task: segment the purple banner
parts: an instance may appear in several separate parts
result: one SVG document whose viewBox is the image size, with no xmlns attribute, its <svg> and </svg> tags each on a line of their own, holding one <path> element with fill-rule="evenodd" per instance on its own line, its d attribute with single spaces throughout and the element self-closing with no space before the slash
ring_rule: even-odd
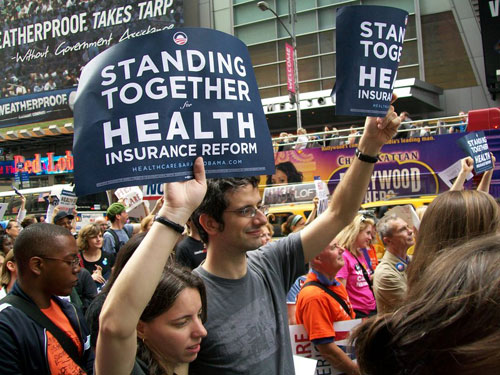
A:
<svg viewBox="0 0 500 375">
<path fill-rule="evenodd" d="M 434 136 L 392 140 L 388 145 L 384 146 L 380 155 L 381 161 L 376 164 L 364 201 L 368 202 L 386 199 L 393 196 L 415 196 L 429 194 L 437 194 L 449 189 L 449 184 L 453 182 L 452 173 L 444 173 L 458 161 L 467 155 L 455 143 L 463 134 L 447 134 Z M 283 151 L 275 154 L 276 172 L 286 176 L 280 169 L 279 164 L 291 162 L 297 171 L 303 174 L 303 182 L 312 182 L 317 175 L 328 184 L 331 193 L 345 174 L 354 156 L 355 148 L 344 145 L 340 146 L 306 149 L 299 151 Z M 490 149 L 496 156 L 500 161 L 500 149 L 495 146 L 498 142 L 500 132 L 493 131 L 487 136 Z M 496 181 L 494 176 L 491 192 L 496 195 L 494 185 Z M 265 184 L 266 177 L 260 181 Z"/>
</svg>

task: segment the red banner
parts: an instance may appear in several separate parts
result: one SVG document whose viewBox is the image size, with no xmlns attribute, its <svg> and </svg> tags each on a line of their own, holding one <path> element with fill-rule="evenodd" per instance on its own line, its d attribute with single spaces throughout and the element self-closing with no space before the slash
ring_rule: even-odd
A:
<svg viewBox="0 0 500 375">
<path fill-rule="evenodd" d="M 287 87 L 288 91 L 294 94 L 295 94 L 295 85 L 294 64 L 294 51 L 293 46 L 287 43 L 285 43 L 286 53 L 286 61 L 287 83 Z"/>
</svg>

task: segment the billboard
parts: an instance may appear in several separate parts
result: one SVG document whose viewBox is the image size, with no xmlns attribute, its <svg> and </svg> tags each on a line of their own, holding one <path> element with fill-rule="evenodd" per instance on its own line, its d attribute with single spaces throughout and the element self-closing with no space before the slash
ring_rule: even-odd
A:
<svg viewBox="0 0 500 375">
<path fill-rule="evenodd" d="M 156 0 L 137 2 L 131 2 L 122 0 L 86 1 L 70 1 L 58 6 L 53 2 L 29 2 L 11 1 L 5 4 L 0 15 L 0 24 L 4 26 L 0 32 L 0 127 L 71 117 L 72 97 L 71 92 L 76 90 L 81 70 L 90 60 L 109 47 L 122 41 L 184 25 L 183 10 L 184 0 Z"/>
<path fill-rule="evenodd" d="M 382 148 L 380 155 L 380 161 L 376 163 L 363 203 L 388 199 L 397 196 L 416 196 L 440 193 L 449 189 L 453 181 L 449 181 L 450 178 L 454 179 L 460 167 L 452 177 L 449 171 L 461 159 L 468 155 L 457 145 L 457 140 L 464 135 L 460 133 L 441 135 L 434 135 L 426 137 L 416 137 L 405 139 L 394 139 Z M 282 163 L 292 163 L 296 170 L 303 175 L 303 182 L 313 181 L 316 175 L 326 182 L 331 194 L 344 176 L 354 157 L 355 148 L 345 145 L 300 150 L 282 151 L 275 154 L 275 164 L 278 171 Z M 486 134 L 491 151 L 496 155 L 496 159 L 500 161 L 499 148 L 500 135 L 498 131 L 487 131 Z M 493 196 L 499 196 L 498 171 L 493 176 L 490 192 Z M 261 185 L 265 185 L 268 180 L 267 176 L 261 176 Z M 469 182 L 468 187 L 473 183 Z"/>
</svg>

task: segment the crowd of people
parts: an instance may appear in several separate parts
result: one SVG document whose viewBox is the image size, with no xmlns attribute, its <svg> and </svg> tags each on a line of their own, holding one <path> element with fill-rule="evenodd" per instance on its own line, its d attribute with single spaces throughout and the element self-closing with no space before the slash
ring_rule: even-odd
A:
<svg viewBox="0 0 500 375">
<path fill-rule="evenodd" d="M 418 231 L 403 219 L 391 213 L 379 218 L 357 213 L 375 168 L 370 158 L 378 154 L 382 146 L 394 137 L 401 120 L 392 107 L 384 118 L 368 118 L 357 142 L 359 152 L 333 194 L 324 213 L 306 218 L 295 214 L 284 224 L 282 240 L 271 240 L 273 232 L 260 196 L 257 177 L 206 179 L 202 157 L 195 160 L 192 180 L 165 184 L 164 196 L 140 224 L 130 224 L 126 208 L 120 201 L 110 205 L 106 216 L 74 233 L 74 213 L 56 209 L 45 224 L 26 220 L 23 214 L 6 223 L 2 244 L 4 251 L 0 292 L 6 295 L 0 303 L 0 366 L 3 374 L 234 374 L 295 374 L 288 323 L 303 324 L 309 339 L 332 366 L 346 374 L 441 374 L 445 372 L 494 374 L 500 371 L 498 317 L 500 299 L 499 238 L 499 210 L 497 202 L 485 191 L 465 190 L 458 182 L 451 191 L 438 195 L 423 214 Z M 364 318 L 353 333 L 356 362 L 338 346 L 333 322 Z M 385 255 L 378 260 L 371 244 L 377 236 L 385 246 Z M 465 172 L 471 165 L 466 159 L 461 165 Z M 414 245 L 413 259 L 406 253 Z"/>
<path fill-rule="evenodd" d="M 293 150 L 302 150 L 306 148 L 327 147 L 331 146 L 333 147 L 347 145 L 353 147 L 358 144 L 361 136 L 362 126 L 351 125 L 349 128 L 339 130 L 337 127 L 324 126 L 323 131 L 321 132 L 309 134 L 306 129 L 302 128 L 297 129 L 296 135 L 286 132 L 281 132 L 278 137 L 273 139 L 273 143 L 275 152 Z M 468 122 L 468 117 L 466 112 L 460 110 L 459 115 L 447 122 L 440 120 L 435 121 L 434 125 L 427 121 L 415 121 L 410 118 L 408 112 L 402 111 L 399 116 L 401 120 L 401 124 L 398 132 L 394 135 L 394 139 L 403 139 L 418 137 L 428 137 L 434 135 L 461 133 L 466 131 Z"/>
</svg>

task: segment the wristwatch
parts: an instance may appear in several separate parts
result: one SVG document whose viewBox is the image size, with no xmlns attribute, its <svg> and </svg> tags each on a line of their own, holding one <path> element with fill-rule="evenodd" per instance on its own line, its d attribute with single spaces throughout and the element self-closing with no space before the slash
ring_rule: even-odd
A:
<svg viewBox="0 0 500 375">
<path fill-rule="evenodd" d="M 170 220 L 165 217 L 157 215 L 156 215 L 154 219 L 155 222 L 158 222 L 168 227 L 181 234 L 184 232 L 184 226 L 181 225 Z"/>
<path fill-rule="evenodd" d="M 356 148 L 355 152 L 355 156 L 360 160 L 364 162 L 373 163 L 375 163 L 380 160 L 379 157 L 379 155 L 375 156 L 372 156 L 364 154 L 358 149 L 360 148 Z"/>
</svg>

